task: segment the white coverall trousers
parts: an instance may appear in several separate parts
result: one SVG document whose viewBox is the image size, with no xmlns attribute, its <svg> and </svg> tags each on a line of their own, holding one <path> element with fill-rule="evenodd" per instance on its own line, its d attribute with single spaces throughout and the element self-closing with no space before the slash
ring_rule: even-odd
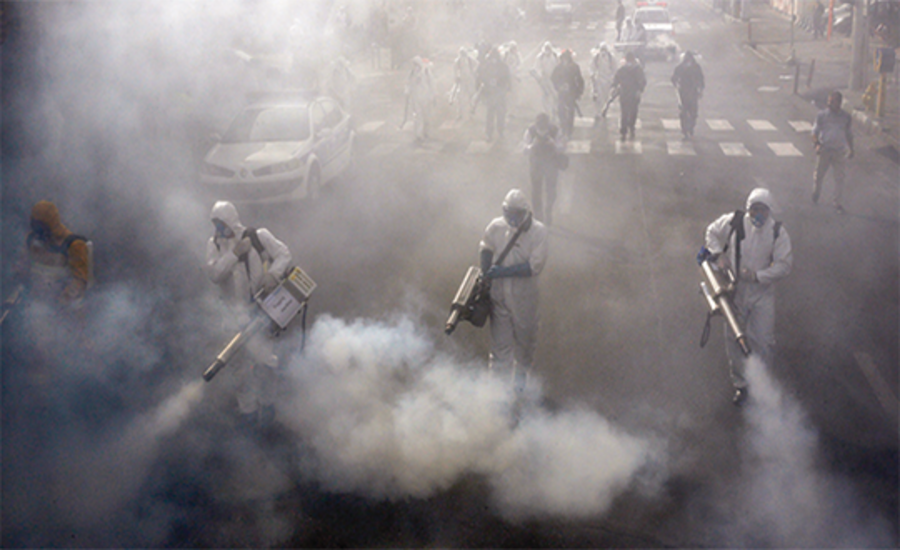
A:
<svg viewBox="0 0 900 550">
<path fill-rule="evenodd" d="M 509 372 L 514 380 L 516 391 L 524 391 L 528 373 L 532 366 L 537 343 L 537 334 L 539 325 L 538 298 L 536 288 L 533 294 L 525 299 L 521 296 L 517 296 L 516 303 L 510 305 L 511 300 L 502 296 L 502 287 L 499 298 L 492 287 L 492 310 L 490 320 L 491 339 L 490 368 L 501 374 Z M 528 284 L 532 281 L 510 279 L 494 281 L 494 285 L 505 282 Z"/>
<path fill-rule="evenodd" d="M 775 323 L 775 298 L 774 285 L 765 285 L 743 281 L 739 283 L 735 301 L 738 309 L 738 314 L 745 324 L 745 329 L 752 355 L 759 357 L 765 365 L 770 366 L 775 343 L 774 327 Z M 729 326 L 725 322 L 726 344 L 726 352 L 729 362 L 732 383 L 735 388 L 746 388 L 748 384 L 745 377 L 745 359 Z"/>
</svg>

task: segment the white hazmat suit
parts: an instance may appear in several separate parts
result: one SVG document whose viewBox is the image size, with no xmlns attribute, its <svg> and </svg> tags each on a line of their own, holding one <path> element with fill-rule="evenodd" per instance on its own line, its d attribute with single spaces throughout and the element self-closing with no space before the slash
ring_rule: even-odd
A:
<svg viewBox="0 0 900 550">
<path fill-rule="evenodd" d="M 412 61 L 412 68 L 409 74 L 406 89 L 407 99 L 409 103 L 410 115 L 414 117 L 416 141 L 421 141 L 427 138 L 432 109 L 436 101 L 436 95 L 431 62 L 416 55 Z"/>
<path fill-rule="evenodd" d="M 507 195 L 503 204 L 505 215 L 494 219 L 486 227 L 480 246 L 483 268 L 487 267 L 486 255 L 494 262 L 510 242 L 519 226 L 526 224 L 511 250 L 497 268 L 493 267 L 486 271 L 491 280 L 491 338 L 490 367 L 499 371 L 513 371 L 517 390 L 523 391 L 527 374 L 532 366 L 536 347 L 539 322 L 539 303 L 538 280 L 548 256 L 548 231 L 545 225 L 532 218 L 530 205 L 523 192 L 514 188 Z M 514 225 L 510 223 L 510 212 L 523 212 Z"/>
<path fill-rule="evenodd" d="M 706 248 L 714 255 L 726 252 L 727 261 L 739 279 L 735 296 L 735 304 L 739 318 L 744 322 L 752 353 L 759 356 L 766 364 L 770 364 L 775 343 L 775 282 L 790 274 L 793 262 L 790 238 L 784 227 L 779 227 L 776 235 L 776 223 L 770 214 L 758 228 L 748 211 L 755 204 L 760 203 L 766 205 L 771 213 L 776 211 L 775 204 L 770 192 L 763 188 L 756 188 L 749 195 L 746 204 L 747 212 L 742 213 L 742 222 L 745 238 L 741 241 L 739 267 L 736 255 L 737 231 L 732 231 L 732 220 L 737 213 L 726 213 L 709 225 L 706 231 Z M 739 390 L 747 387 L 744 371 L 743 356 L 726 322 L 726 349 L 731 369 L 731 376 L 734 387 Z M 740 275 L 738 269 L 745 275 Z"/>
<path fill-rule="evenodd" d="M 243 236 L 247 229 L 240 221 L 237 211 L 232 202 L 220 201 L 213 206 L 210 217 L 217 228 L 216 234 L 208 240 L 206 270 L 211 281 L 219 286 L 236 322 L 233 328 L 240 328 L 249 321 L 255 307 L 252 299 L 261 289 L 272 290 L 291 264 L 292 256 L 287 246 L 273 236 L 269 230 L 262 228 L 256 230 L 260 252 L 249 236 Z M 236 358 L 235 365 L 241 380 L 237 398 L 239 410 L 243 415 L 254 415 L 263 407 L 268 407 L 274 404 L 274 379 L 278 361 L 272 340 L 263 334 L 257 334 L 246 343 L 243 358 Z"/>
<path fill-rule="evenodd" d="M 536 56 L 532 73 L 538 81 L 542 94 L 542 100 L 543 112 L 550 114 L 551 120 L 554 124 L 558 122 L 556 115 L 557 109 L 557 98 L 556 91 L 552 83 L 551 78 L 553 72 L 560 63 L 559 56 L 551 43 L 547 41 L 542 46 L 541 52 Z"/>
</svg>

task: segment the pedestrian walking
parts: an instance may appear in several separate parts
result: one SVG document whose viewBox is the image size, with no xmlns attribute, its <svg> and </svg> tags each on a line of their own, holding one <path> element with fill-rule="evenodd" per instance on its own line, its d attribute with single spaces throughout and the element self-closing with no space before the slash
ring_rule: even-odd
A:
<svg viewBox="0 0 900 550">
<path fill-rule="evenodd" d="M 503 200 L 503 215 L 492 220 L 486 228 L 480 244 L 480 263 L 486 278 L 490 281 L 491 311 L 490 316 L 491 346 L 489 367 L 495 372 L 511 374 L 517 391 L 521 393 L 525 389 L 528 373 L 532 367 L 536 348 L 539 323 L 539 302 L 538 279 L 548 257 L 548 232 L 544 224 L 533 218 L 528 200 L 520 189 L 512 189 Z M 500 265 L 494 265 L 494 258 L 509 249 Z"/>
<path fill-rule="evenodd" d="M 620 132 L 621 140 L 625 141 L 627 137 L 634 139 L 638 110 L 642 93 L 646 85 L 646 77 L 642 67 L 632 51 L 625 54 L 625 62 L 615 73 L 612 86 L 619 99 L 621 113 L 620 117 Z"/>
<path fill-rule="evenodd" d="M 592 86 L 592 100 L 595 106 L 595 125 L 605 115 L 604 110 L 606 106 L 607 99 L 613 76 L 616 70 L 614 58 L 609 47 L 605 42 L 601 42 L 597 47 L 590 50 L 592 55 L 590 69 L 589 73 Z"/>
<path fill-rule="evenodd" d="M 416 55 L 412 60 L 412 67 L 408 76 L 406 88 L 407 105 L 406 110 L 407 114 L 411 111 L 414 121 L 416 142 L 420 143 L 429 137 L 429 125 L 431 118 L 432 108 L 436 102 L 436 95 L 431 62 Z"/>
<path fill-rule="evenodd" d="M 814 35 L 814 39 L 824 37 L 825 25 L 825 8 L 820 0 L 816 0 L 813 10 L 812 19 Z"/>
<path fill-rule="evenodd" d="M 547 41 L 542 45 L 540 53 L 536 57 L 531 74 L 537 81 L 541 89 L 542 99 L 542 110 L 551 115 L 551 121 L 558 122 L 556 113 L 557 109 L 557 96 L 551 80 L 553 72 L 559 64 L 559 56 L 556 51 L 551 42 Z"/>
<path fill-rule="evenodd" d="M 615 15 L 616 40 L 617 42 L 622 40 L 622 32 L 623 24 L 625 17 L 625 8 L 622 0 L 617 0 L 617 5 Z"/>
<path fill-rule="evenodd" d="M 824 179 L 827 172 L 831 167 L 835 184 L 832 205 L 837 213 L 842 215 L 845 211 L 841 203 L 845 179 L 845 160 L 852 158 L 854 154 L 853 136 L 851 128 L 852 116 L 842 109 L 842 94 L 835 90 L 828 96 L 828 107 L 818 113 L 812 131 L 812 137 L 817 155 L 817 160 L 814 175 L 814 184 L 812 198 L 814 204 L 818 203 Z"/>
<path fill-rule="evenodd" d="M 486 107 L 486 138 L 489 142 L 493 139 L 495 127 L 500 140 L 504 137 L 506 119 L 507 95 L 510 89 L 510 74 L 509 67 L 501 58 L 498 48 L 493 47 L 486 56 L 484 62 L 479 65 L 477 76 L 478 96 Z"/>
<path fill-rule="evenodd" d="M 549 114 L 541 113 L 536 116 L 535 122 L 526 129 L 524 136 L 525 152 L 529 158 L 530 177 L 532 186 L 533 211 L 534 217 L 549 226 L 552 221 L 552 211 L 557 195 L 558 176 L 565 145 L 558 127 L 550 122 Z M 546 203 L 544 200 L 546 192 Z"/>
<path fill-rule="evenodd" d="M 765 364 L 771 366 L 775 343 L 775 289 L 774 284 L 790 274 L 793 262 L 790 237 L 780 222 L 775 221 L 771 215 L 776 209 L 772 195 L 766 188 L 756 188 L 748 195 L 745 212 L 740 210 L 723 214 L 707 227 L 705 238 L 705 249 L 718 268 L 731 270 L 737 280 L 734 302 L 739 320 L 745 328 L 750 348 Z M 730 375 L 734 389 L 733 402 L 739 406 L 748 396 L 745 360 L 731 328 L 726 321 L 726 352 L 730 367 Z"/>
<path fill-rule="evenodd" d="M 560 128 L 566 139 L 571 138 L 574 128 L 574 119 L 578 109 L 577 102 L 584 90 L 584 80 L 579 66 L 575 62 L 571 50 L 566 49 L 560 56 L 560 63 L 554 70 L 551 76 L 551 81 L 556 92 L 558 101 L 557 109 Z"/>
<path fill-rule="evenodd" d="M 233 203 L 218 200 L 213 207 L 209 216 L 215 230 L 207 245 L 206 272 L 210 280 L 220 288 L 232 328 L 245 325 L 254 313 L 254 299 L 259 292 L 272 292 L 291 265 L 292 256 L 287 246 L 265 228 L 254 229 L 243 226 Z M 265 428 L 275 417 L 274 403 L 278 380 L 279 357 L 275 355 L 274 342 L 268 334 L 258 333 L 247 342 L 243 361 L 237 363 L 236 373 L 241 382 L 237 394 L 237 404 L 242 426 L 249 429 Z"/>
<path fill-rule="evenodd" d="M 476 60 L 466 47 L 461 47 L 454 62 L 454 84 L 450 94 L 450 104 L 456 104 L 457 110 L 457 120 L 468 120 L 471 116 L 471 111 L 473 107 L 472 101 L 476 92 L 476 78 L 478 62 Z"/>
<path fill-rule="evenodd" d="M 691 51 L 685 51 L 682 57 L 682 61 L 675 68 L 671 81 L 678 93 L 681 128 L 684 138 L 693 137 L 698 112 L 699 100 L 702 96 L 705 84 L 703 71 Z"/>
</svg>

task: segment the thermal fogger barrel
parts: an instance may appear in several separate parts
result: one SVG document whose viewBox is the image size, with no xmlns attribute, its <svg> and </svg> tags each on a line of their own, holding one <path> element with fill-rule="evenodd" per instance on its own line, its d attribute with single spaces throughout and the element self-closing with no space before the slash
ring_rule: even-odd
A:
<svg viewBox="0 0 900 550">
<path fill-rule="evenodd" d="M 751 351 L 745 331 L 736 313 L 736 308 L 733 302 L 736 281 L 732 272 L 728 269 L 718 269 L 707 259 L 700 264 L 702 279 L 700 283 L 700 288 L 710 310 L 707 319 L 707 327 L 700 345 L 704 345 L 708 333 L 708 326 L 710 317 L 721 314 L 725 319 L 735 336 L 736 342 L 745 356 L 749 356 Z"/>
</svg>

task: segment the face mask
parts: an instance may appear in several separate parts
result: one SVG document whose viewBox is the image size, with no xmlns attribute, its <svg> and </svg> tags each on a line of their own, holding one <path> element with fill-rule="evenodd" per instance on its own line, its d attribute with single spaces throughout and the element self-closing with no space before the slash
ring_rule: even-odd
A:
<svg viewBox="0 0 900 550">
<path fill-rule="evenodd" d="M 517 209 L 504 209 L 504 217 L 511 227 L 518 227 L 524 220 L 527 214 L 527 210 Z"/>
<path fill-rule="evenodd" d="M 213 221 L 216 231 L 216 236 L 219 237 L 228 239 L 234 237 L 234 233 L 227 224 L 217 219 Z"/>
<path fill-rule="evenodd" d="M 51 233 L 49 227 L 45 224 L 41 222 L 36 220 L 31 220 L 31 228 L 35 235 L 41 240 L 46 241 L 50 239 Z"/>
<path fill-rule="evenodd" d="M 759 213 L 751 217 L 751 222 L 754 226 L 758 228 L 762 227 L 765 223 L 767 219 L 767 214 L 763 213 Z"/>
</svg>

